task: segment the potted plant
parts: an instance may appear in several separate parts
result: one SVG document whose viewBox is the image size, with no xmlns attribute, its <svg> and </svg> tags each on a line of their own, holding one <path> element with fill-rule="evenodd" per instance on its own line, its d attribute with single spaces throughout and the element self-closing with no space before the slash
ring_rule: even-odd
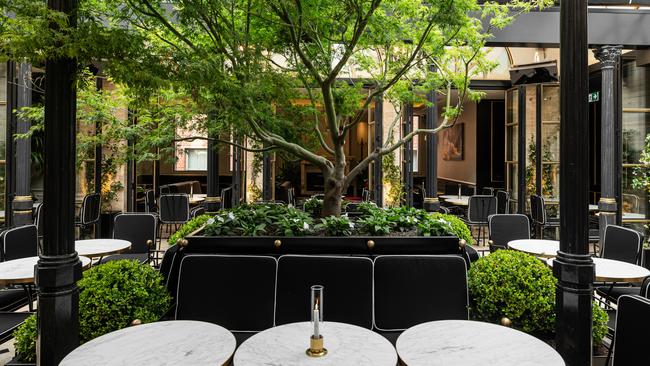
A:
<svg viewBox="0 0 650 366">
<path fill-rule="evenodd" d="M 164 285 L 162 276 L 150 266 L 140 264 L 136 261 L 121 260 L 111 262 L 93 267 L 85 272 L 83 277 L 78 283 L 80 291 L 79 298 L 79 304 L 80 342 L 83 343 L 107 333 L 129 326 L 136 319 L 143 323 L 153 322 L 158 320 L 169 310 L 171 299 Z M 16 357 L 6 365 L 26 365 L 35 364 L 36 356 L 36 344 L 37 322 L 36 315 L 32 315 L 14 332 L 16 353 Z"/>
<path fill-rule="evenodd" d="M 543 262 L 528 254 L 509 250 L 500 250 L 481 258 L 473 264 L 468 273 L 468 283 L 470 295 L 470 315 L 477 320 L 494 323 L 508 324 L 517 329 L 533 335 L 550 343 L 554 343 L 555 317 L 555 299 L 557 280 L 553 275 L 551 270 Z M 600 346 L 607 332 L 608 317 L 606 312 L 594 301 L 593 310 L 593 323 L 592 332 L 594 348 Z"/>
</svg>

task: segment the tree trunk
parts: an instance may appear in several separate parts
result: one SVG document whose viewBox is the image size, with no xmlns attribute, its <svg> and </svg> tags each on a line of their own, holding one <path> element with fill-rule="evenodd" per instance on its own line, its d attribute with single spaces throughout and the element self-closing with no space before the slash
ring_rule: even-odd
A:
<svg viewBox="0 0 650 366">
<path fill-rule="evenodd" d="M 324 193 L 322 213 L 322 217 L 335 216 L 340 216 L 341 212 L 341 200 L 342 187 L 344 179 L 343 171 L 344 167 L 337 166 L 330 172 L 324 172 Z"/>
</svg>

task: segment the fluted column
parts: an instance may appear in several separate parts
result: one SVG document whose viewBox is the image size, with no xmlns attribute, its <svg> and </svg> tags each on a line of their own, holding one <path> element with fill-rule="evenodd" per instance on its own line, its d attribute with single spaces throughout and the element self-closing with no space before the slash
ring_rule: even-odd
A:
<svg viewBox="0 0 650 366">
<path fill-rule="evenodd" d="M 27 225 L 32 223 L 32 209 L 33 203 L 31 193 L 31 139 L 27 138 L 18 138 L 15 143 L 15 194 L 12 202 L 13 226 L 20 226 Z M 31 76 L 32 70 L 31 64 L 25 62 L 21 62 L 18 67 L 17 92 L 17 107 L 19 108 L 32 106 L 32 90 L 31 86 L 32 82 Z M 28 118 L 18 118 L 15 128 L 17 134 L 27 134 L 31 125 Z"/>
<path fill-rule="evenodd" d="M 426 159 L 427 162 L 425 183 L 426 195 L 424 198 L 424 209 L 428 211 L 438 211 L 440 204 L 437 195 L 437 134 L 428 134 L 426 137 L 426 150 L 427 154 Z M 435 129 L 438 125 L 437 94 L 435 90 L 431 90 L 427 95 L 427 101 L 429 105 L 426 109 L 426 129 Z M 429 71 L 433 73 L 437 70 L 433 65 L 429 67 Z"/>
<path fill-rule="evenodd" d="M 617 141 L 616 140 L 614 86 L 614 72 L 620 58 L 622 46 L 603 46 L 593 51 L 594 55 L 601 63 L 601 76 L 602 80 L 601 95 L 601 197 L 598 203 L 600 213 L 599 218 L 599 234 L 601 246 L 604 241 L 604 231 L 607 225 L 616 225 L 616 219 L 617 205 L 615 196 L 616 174 L 616 158 L 615 150 Z"/>
</svg>

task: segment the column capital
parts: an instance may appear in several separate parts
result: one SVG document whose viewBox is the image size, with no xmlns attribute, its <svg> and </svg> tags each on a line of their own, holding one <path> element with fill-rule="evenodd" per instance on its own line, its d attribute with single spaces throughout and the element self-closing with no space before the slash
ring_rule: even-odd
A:
<svg viewBox="0 0 650 366">
<path fill-rule="evenodd" d="M 602 46 L 594 50 L 594 55 L 601 63 L 601 69 L 613 68 L 617 65 L 619 58 L 621 54 L 622 46 L 616 45 L 618 46 L 605 45 L 607 46 Z"/>
</svg>

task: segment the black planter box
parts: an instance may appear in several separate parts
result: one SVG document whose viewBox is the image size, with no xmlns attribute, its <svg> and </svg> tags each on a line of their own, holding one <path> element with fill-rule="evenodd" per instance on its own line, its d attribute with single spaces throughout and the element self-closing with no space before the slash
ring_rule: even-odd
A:
<svg viewBox="0 0 650 366">
<path fill-rule="evenodd" d="M 5 364 L 7 366 L 34 366 L 37 364 L 34 362 L 27 362 L 19 361 L 18 356 L 15 356 L 12 360 Z"/>
</svg>

